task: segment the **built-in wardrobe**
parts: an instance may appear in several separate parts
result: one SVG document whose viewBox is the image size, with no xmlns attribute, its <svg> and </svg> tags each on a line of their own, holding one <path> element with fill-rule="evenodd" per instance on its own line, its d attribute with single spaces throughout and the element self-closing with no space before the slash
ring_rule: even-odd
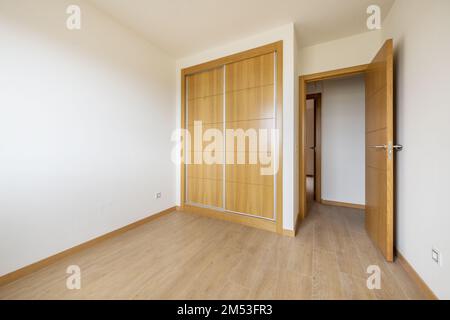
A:
<svg viewBox="0 0 450 320">
<path fill-rule="evenodd" d="M 282 232 L 281 212 L 282 208 L 282 169 L 280 152 L 282 145 L 282 41 L 182 70 L 182 127 L 189 132 L 184 138 L 183 145 L 181 171 L 181 194 L 182 206 L 184 210 L 248 225 L 276 232 Z M 236 141 L 230 144 L 229 129 L 257 132 L 258 144 L 250 144 L 250 136 L 245 138 L 244 148 Z M 205 152 L 211 155 L 210 145 L 214 145 L 214 161 L 205 161 Z M 224 139 L 217 139 L 206 136 L 205 132 L 220 133 Z M 266 140 L 268 147 L 265 151 L 259 141 Z M 260 152 L 265 152 L 265 161 L 260 157 Z M 261 128 L 266 134 L 261 135 Z M 270 157 L 271 163 L 266 162 Z M 262 167 L 266 173 L 262 174 Z"/>
</svg>

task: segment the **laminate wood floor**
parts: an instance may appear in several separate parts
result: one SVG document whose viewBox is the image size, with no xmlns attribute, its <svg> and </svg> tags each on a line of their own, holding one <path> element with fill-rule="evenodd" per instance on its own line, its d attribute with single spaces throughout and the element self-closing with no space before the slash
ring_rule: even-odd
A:
<svg viewBox="0 0 450 320">
<path fill-rule="evenodd" d="M 302 225 L 296 238 L 281 237 L 275 234 L 230 223 L 181 212 L 175 212 L 155 220 L 119 236 L 105 241 L 0 288 L 0 299 L 423 299 L 422 294 L 398 263 L 387 264 L 372 244 L 365 232 L 363 211 L 325 206 L 313 203 L 309 216 Z M 70 265 L 78 265 L 81 269 L 81 290 L 66 290 L 66 268 Z M 366 286 L 366 270 L 369 265 L 379 265 L 382 274 L 380 290 L 368 290 Z"/>
</svg>

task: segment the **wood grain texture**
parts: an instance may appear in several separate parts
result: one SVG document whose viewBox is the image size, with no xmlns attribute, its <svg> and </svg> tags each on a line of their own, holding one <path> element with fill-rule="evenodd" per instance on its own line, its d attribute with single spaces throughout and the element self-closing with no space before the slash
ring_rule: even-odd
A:
<svg viewBox="0 0 450 320">
<path fill-rule="evenodd" d="M 240 124 L 256 124 L 255 120 L 265 120 L 259 124 L 268 126 L 271 119 L 274 127 L 275 111 L 274 99 L 275 95 L 275 53 L 267 54 L 229 64 L 226 68 L 226 120 L 225 125 L 226 129 L 241 129 Z M 238 142 L 234 141 L 234 148 L 226 151 L 236 157 L 240 155 L 245 159 L 245 164 L 240 163 L 226 166 L 226 197 L 225 210 L 248 214 L 264 218 L 275 219 L 274 204 L 275 190 L 273 181 L 274 177 L 261 175 L 261 166 L 259 156 L 255 151 L 259 150 L 254 148 L 252 153 L 249 147 L 258 148 L 257 139 L 252 146 L 248 143 L 242 144 L 246 149 L 239 148 Z M 247 157 L 254 155 L 253 161 Z M 227 135 L 227 146 L 229 138 Z M 258 131 L 254 131 L 255 136 Z"/>
<path fill-rule="evenodd" d="M 332 79 L 338 77 L 345 77 L 352 76 L 358 74 L 364 73 L 369 65 L 365 64 L 361 65 L 344 68 L 329 71 L 312 74 L 303 76 L 305 82 L 324 81 L 322 80 Z"/>
<path fill-rule="evenodd" d="M 219 144 L 219 148 L 218 152 L 222 152 L 222 156 L 216 157 L 216 152 L 210 154 L 215 158 L 209 160 L 204 157 L 208 155 L 206 147 L 212 142 L 203 140 L 205 132 L 213 129 L 217 132 L 223 134 L 223 121 L 224 75 L 224 66 L 190 75 L 187 78 L 188 89 L 187 93 L 188 127 L 191 137 L 191 164 L 186 165 L 187 168 L 186 199 L 188 203 L 214 207 L 218 208 L 223 207 L 223 196 L 224 192 L 223 187 L 223 170 L 224 166 L 223 161 L 223 142 Z M 197 146 L 196 140 L 200 142 Z M 199 126 L 196 122 L 200 122 Z"/>
<path fill-rule="evenodd" d="M 398 263 L 387 263 L 364 232 L 364 216 L 359 210 L 343 208 L 328 207 L 312 203 L 308 218 L 302 222 L 297 237 L 282 237 L 276 234 L 237 224 L 178 211 L 162 217 L 65 257 L 27 276 L 0 287 L 0 299 L 231 299 L 424 299 L 422 292 Z M 378 264 L 382 272 L 382 290 L 369 290 L 366 286 L 367 275 L 366 271 L 368 264 Z M 74 264 L 80 266 L 82 275 L 81 290 L 67 290 L 66 285 L 66 267 Z M 251 222 L 262 220 L 252 218 Z"/>
<path fill-rule="evenodd" d="M 390 157 L 387 149 L 372 148 L 373 146 L 392 145 L 394 132 L 393 113 L 393 41 L 388 39 L 367 68 L 365 80 L 366 88 L 366 211 L 366 230 L 388 261 L 393 261 L 394 257 L 394 158 L 394 152 Z"/>
<path fill-rule="evenodd" d="M 223 122 L 223 116 L 219 111 L 224 90 L 220 90 L 220 70 L 225 66 L 226 97 L 225 101 L 230 101 L 226 107 L 227 120 L 225 128 L 246 130 L 250 128 L 259 129 L 270 129 L 277 128 L 282 133 L 283 85 L 283 41 L 274 43 L 191 67 L 182 70 L 182 127 L 185 128 L 186 116 L 189 121 L 189 129 L 193 131 L 193 120 L 200 119 L 206 122 L 206 127 L 220 126 Z M 273 181 L 264 176 L 257 178 L 255 174 L 261 167 L 251 165 L 244 167 L 239 167 L 226 174 L 227 180 L 225 185 L 237 186 L 247 194 L 254 194 L 255 187 L 247 187 L 252 185 L 266 193 L 269 188 L 274 189 Z M 271 222 L 276 228 L 276 232 L 283 234 L 282 221 L 282 153 L 282 134 L 278 144 L 279 155 L 277 159 L 279 169 L 276 174 L 276 210 L 272 210 L 271 217 L 276 217 L 276 222 Z M 211 170 L 204 170 L 197 166 L 189 166 L 181 165 L 182 180 L 181 189 L 182 209 L 188 200 L 185 188 L 186 172 L 188 177 L 199 176 L 204 180 L 205 176 L 217 181 L 220 175 L 217 166 Z M 267 201 L 254 200 L 253 204 L 244 206 L 235 191 L 233 197 L 237 202 L 229 205 L 234 208 L 251 208 L 251 212 L 255 212 L 255 217 L 265 217 L 269 215 L 266 205 Z M 219 203 L 219 197 L 213 197 L 209 194 L 196 198 L 201 198 L 209 203 Z M 191 104 L 196 108 L 186 115 L 186 110 Z M 202 83 L 206 83 L 206 89 L 201 88 Z M 186 98 L 186 82 L 188 89 Z M 277 67 L 274 73 L 275 62 Z M 274 197 L 271 204 L 275 202 Z"/>
<path fill-rule="evenodd" d="M 200 72 L 193 74 L 188 76 L 188 100 L 210 97 L 224 94 L 224 88 L 223 79 L 224 67 L 219 67 L 213 69 Z"/>
<path fill-rule="evenodd" d="M 322 199 L 320 202 L 325 205 L 350 208 L 365 210 L 365 205 L 351 203 L 335 201 L 325 200 Z"/>
<path fill-rule="evenodd" d="M 254 184 L 246 183 L 226 182 L 226 204 L 225 209 L 231 211 L 252 215 L 265 218 L 274 219 L 274 190 L 273 185 Z"/>
<path fill-rule="evenodd" d="M 245 90 L 245 89 L 258 88 L 274 85 L 274 52 L 267 54 L 258 56 L 232 63 L 227 65 L 226 74 L 226 92 L 233 92 Z M 273 99 L 272 101 L 272 107 L 273 105 Z"/>
<path fill-rule="evenodd" d="M 272 84 L 267 86 L 261 86 L 243 89 L 243 90 L 228 92 L 226 98 L 227 108 L 226 112 L 227 122 L 256 120 L 261 119 L 274 119 L 274 87 Z M 272 67 L 273 69 L 273 62 Z"/>
<path fill-rule="evenodd" d="M 216 207 L 214 208 L 219 208 L 223 207 L 223 179 L 217 179 L 205 178 L 201 179 L 197 178 L 189 177 L 187 179 L 187 197 L 188 203 Z M 203 167 L 207 167 L 207 165 L 200 165 Z"/>
<path fill-rule="evenodd" d="M 398 262 L 402 267 L 408 274 L 409 276 L 421 290 L 424 296 L 428 298 L 430 300 L 439 300 L 437 296 L 434 293 L 423 280 L 414 269 L 402 254 L 397 250 L 396 253 L 397 258 Z"/>
<path fill-rule="evenodd" d="M 115 237 L 156 219 L 172 212 L 177 208 L 173 207 L 140 220 L 118 229 L 105 234 L 76 246 L 63 251 L 59 253 L 39 261 L 15 271 L 0 277 L 0 286 L 7 284 L 21 278 L 55 263 L 59 260 L 94 246 L 105 240 Z"/>
</svg>

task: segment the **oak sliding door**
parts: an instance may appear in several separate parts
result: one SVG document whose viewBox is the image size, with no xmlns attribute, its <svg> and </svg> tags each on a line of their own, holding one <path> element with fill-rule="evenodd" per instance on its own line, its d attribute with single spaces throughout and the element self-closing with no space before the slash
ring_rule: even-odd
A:
<svg viewBox="0 0 450 320">
<path fill-rule="evenodd" d="M 187 165 L 187 183 L 186 187 L 188 203 L 197 204 L 218 208 L 223 208 L 223 181 L 224 166 L 222 161 L 210 164 L 204 162 L 203 151 L 208 142 L 201 141 L 202 147 L 196 146 L 195 133 L 211 129 L 216 129 L 222 132 L 224 124 L 223 120 L 224 82 L 224 67 L 215 69 L 188 76 L 187 83 L 187 126 L 188 130 L 191 134 L 190 161 L 192 163 Z M 218 152 L 223 151 L 223 148 Z"/>
<path fill-rule="evenodd" d="M 189 132 L 184 141 L 184 162 L 182 169 L 182 193 L 183 205 L 215 210 L 223 216 L 237 216 L 238 222 L 276 231 L 281 223 L 281 189 L 277 190 L 281 180 L 279 151 L 281 139 L 277 130 L 281 129 L 281 92 L 281 73 L 279 68 L 282 43 L 276 43 L 265 47 L 257 48 L 257 52 L 239 54 L 213 62 L 183 70 L 184 99 L 182 116 L 183 126 Z"/>
<path fill-rule="evenodd" d="M 270 139 L 271 129 L 275 129 L 275 81 L 274 76 L 275 72 L 274 53 L 272 53 L 233 63 L 226 66 L 226 118 L 225 123 L 226 129 L 241 129 L 246 132 L 253 129 L 258 135 L 261 129 L 266 129 Z M 248 137 L 243 151 L 238 149 L 237 140 L 233 150 L 227 149 L 226 154 L 234 158 L 233 164 L 227 162 L 225 174 L 226 186 L 225 192 L 226 196 L 225 209 L 231 211 L 272 219 L 274 218 L 274 173 L 261 175 L 262 165 L 260 161 L 250 161 L 252 157 L 259 159 L 258 151 L 250 146 L 250 137 Z M 245 165 L 238 162 L 239 156 L 245 157 Z"/>
</svg>

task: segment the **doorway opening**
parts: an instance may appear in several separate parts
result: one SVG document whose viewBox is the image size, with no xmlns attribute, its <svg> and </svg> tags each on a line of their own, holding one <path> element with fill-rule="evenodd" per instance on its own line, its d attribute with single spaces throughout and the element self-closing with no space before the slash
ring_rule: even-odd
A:
<svg viewBox="0 0 450 320">
<path fill-rule="evenodd" d="M 306 135 L 305 142 L 306 140 L 305 153 L 306 161 L 305 165 L 306 175 L 307 208 L 311 208 L 314 201 L 321 203 L 321 153 L 322 149 L 321 142 L 321 112 L 322 92 L 317 93 L 308 93 L 306 97 L 306 116 L 305 120 L 306 128 Z"/>
<path fill-rule="evenodd" d="M 344 77 L 340 77 L 308 83 L 307 88 L 305 123 L 306 127 L 305 148 L 305 165 L 307 185 L 307 208 L 308 214 L 314 203 L 335 206 L 361 209 L 365 208 L 365 83 L 363 73 Z"/>
<path fill-rule="evenodd" d="M 336 202 L 324 188 L 331 182 L 324 183 L 324 175 L 326 166 L 320 165 L 320 183 L 311 188 L 311 183 L 314 179 L 308 181 L 308 170 L 312 168 L 307 166 L 309 150 L 314 150 L 315 158 L 322 160 L 327 156 L 322 153 L 326 149 L 333 150 L 338 157 L 352 149 L 352 137 L 347 135 L 344 139 L 351 147 L 345 151 L 341 150 L 339 144 L 331 144 L 318 155 L 315 136 L 312 145 L 307 145 L 307 109 L 308 93 L 308 85 L 315 83 L 359 75 L 363 77 L 365 86 L 364 109 L 364 163 L 365 193 L 364 197 L 365 219 L 365 230 L 388 262 L 394 260 L 394 159 L 396 150 L 401 150 L 401 146 L 394 145 L 394 121 L 393 85 L 394 71 L 393 42 L 391 38 L 385 42 L 370 64 L 324 72 L 300 77 L 300 103 L 299 122 L 300 126 L 299 169 L 300 174 L 299 183 L 300 220 L 306 219 L 308 215 L 308 185 L 314 192 L 316 200 L 320 194 L 315 189 L 320 186 L 321 203 L 334 205 L 349 206 L 349 203 Z M 321 132 L 320 136 L 322 147 L 324 147 L 324 117 L 324 93 L 321 97 Z M 342 125 L 334 131 L 338 136 L 346 131 L 346 125 Z M 346 187 L 337 187 L 338 192 L 345 191 Z M 338 180 L 345 182 L 346 176 L 342 176 Z M 317 181 L 317 169 L 313 173 Z M 333 158 L 330 162 L 333 170 Z M 337 116 L 345 116 L 343 112 Z M 316 103 L 309 103 L 310 107 Z"/>
</svg>

